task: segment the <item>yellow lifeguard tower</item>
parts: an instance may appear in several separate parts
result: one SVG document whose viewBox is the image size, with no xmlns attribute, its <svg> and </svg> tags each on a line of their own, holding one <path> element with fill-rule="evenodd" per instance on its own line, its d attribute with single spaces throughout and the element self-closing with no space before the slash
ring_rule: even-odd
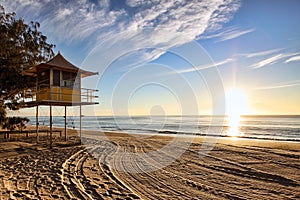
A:
<svg viewBox="0 0 300 200">
<path fill-rule="evenodd" d="M 23 75 L 32 76 L 36 77 L 36 87 L 25 91 L 25 97 L 31 97 L 31 99 L 25 98 L 25 107 L 36 107 L 36 139 L 38 143 L 39 122 L 38 124 L 38 107 L 41 105 L 46 105 L 50 106 L 50 148 L 52 148 L 52 106 L 65 106 L 65 141 L 67 138 L 67 128 L 66 130 L 67 121 L 66 123 L 67 106 L 80 106 L 80 138 L 81 136 L 81 131 L 82 105 L 90 105 L 99 104 L 94 100 L 99 97 L 94 94 L 99 91 L 92 89 L 81 88 L 81 80 L 82 78 L 98 74 L 93 72 L 83 70 L 77 67 L 68 61 L 59 53 L 52 59 L 45 63 L 34 66 L 23 72 Z"/>
</svg>

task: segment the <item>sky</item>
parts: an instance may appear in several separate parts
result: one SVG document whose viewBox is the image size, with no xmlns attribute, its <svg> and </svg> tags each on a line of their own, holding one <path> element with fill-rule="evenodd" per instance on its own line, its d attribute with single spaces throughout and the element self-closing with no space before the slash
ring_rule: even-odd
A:
<svg viewBox="0 0 300 200">
<path fill-rule="evenodd" d="M 0 0 L 0 4 L 9 12 L 16 12 L 17 17 L 24 18 L 26 22 L 39 21 L 41 25 L 40 29 L 47 37 L 49 42 L 56 44 L 55 52 L 59 51 L 72 63 L 87 70 L 99 72 L 99 76 L 83 79 L 84 87 L 99 89 L 99 105 L 85 108 L 85 114 L 90 115 L 144 115 L 153 114 L 157 115 L 196 114 L 219 114 L 226 113 L 226 96 L 232 88 L 237 88 L 240 92 L 235 99 L 243 95 L 243 106 L 241 114 L 300 114 L 300 0 L 199 0 L 181 1 L 159 0 L 106 0 L 102 1 L 92 0 L 69 1 L 65 0 Z M 239 101 L 230 100 L 229 104 L 239 104 Z M 25 113 L 34 111 L 25 109 Z"/>
</svg>

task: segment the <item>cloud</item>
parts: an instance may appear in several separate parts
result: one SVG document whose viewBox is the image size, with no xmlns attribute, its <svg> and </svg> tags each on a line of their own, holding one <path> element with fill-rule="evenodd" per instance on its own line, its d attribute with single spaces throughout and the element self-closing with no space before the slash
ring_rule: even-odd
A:
<svg viewBox="0 0 300 200">
<path fill-rule="evenodd" d="M 147 28 L 151 28 L 154 30 L 143 35 L 148 37 L 142 39 L 144 40 L 151 38 L 153 48 L 158 46 L 166 49 L 187 43 L 195 39 L 206 31 L 213 31 L 221 28 L 223 23 L 228 22 L 241 5 L 240 0 L 191 0 L 181 1 L 159 0 L 142 0 L 113 1 L 105 0 L 101 1 L 81 0 L 76 1 L 56 0 L 0 0 L 0 3 L 9 11 L 16 11 L 19 16 L 25 18 L 26 21 L 36 20 L 41 22 L 41 30 L 53 41 L 85 44 L 86 43 L 95 45 L 104 41 L 109 37 L 114 37 L 123 32 L 131 32 L 128 36 L 131 42 L 144 42 L 141 38 L 133 39 L 135 35 L 140 36 L 140 32 Z M 250 28 L 241 32 L 232 32 L 232 35 L 223 36 L 223 39 L 230 39 L 252 31 Z M 122 40 L 127 40 L 126 35 L 122 35 Z M 146 57 L 154 58 L 157 56 L 153 55 Z"/>
<path fill-rule="evenodd" d="M 244 58 L 249 59 L 257 58 L 262 57 L 266 57 L 268 58 L 266 58 L 251 65 L 250 67 L 255 69 L 274 64 L 281 60 L 285 58 L 291 57 L 293 58 L 291 58 L 285 61 L 285 62 L 289 62 L 293 61 L 300 60 L 299 56 L 295 56 L 295 55 L 299 55 L 300 53 L 282 53 L 275 55 L 273 54 L 279 52 L 283 50 L 283 48 L 279 48 L 275 49 L 272 49 L 264 51 L 255 52 L 249 53 L 242 53 L 233 55 L 230 57 L 220 61 L 214 63 L 201 65 L 199 66 L 181 70 L 180 70 L 175 73 L 187 73 L 209 68 L 212 67 L 217 67 L 231 63 Z M 267 57 L 268 56 L 272 56 L 271 57 Z M 292 57 L 293 56 L 294 56 L 296 57 Z"/>
<path fill-rule="evenodd" d="M 278 60 L 283 58 L 283 54 L 279 54 L 274 56 L 273 56 L 269 58 L 265 59 L 251 65 L 250 67 L 255 69 L 260 68 L 265 66 L 274 64 L 274 63 L 278 62 Z"/>
<path fill-rule="evenodd" d="M 143 0 L 126 0 L 126 4 L 131 7 L 135 7 L 139 6 L 143 4 Z"/>
<path fill-rule="evenodd" d="M 295 56 L 290 58 L 285 61 L 285 63 L 293 62 L 298 61 L 300 61 L 300 56 L 298 55 L 299 56 Z"/>
<path fill-rule="evenodd" d="M 188 73 L 198 71 L 205 69 L 207 69 L 213 67 L 217 67 L 228 64 L 234 62 L 234 59 L 230 58 L 227 59 L 213 63 L 204 65 L 202 65 L 195 67 L 190 68 L 181 70 L 175 70 L 177 71 L 172 73 L 180 73 L 180 74 L 184 73 Z"/>
<path fill-rule="evenodd" d="M 209 18 L 208 25 L 206 32 L 214 32 L 214 31 L 222 28 L 222 24 L 227 22 L 231 20 L 233 18 L 233 14 L 238 10 L 241 5 L 241 2 L 238 0 L 226 0 L 222 1 L 217 1 L 220 3 L 217 10 L 216 8 L 215 10 Z M 208 2 L 212 2 L 208 0 L 206 1 L 202 1 L 204 5 Z"/>
<path fill-rule="evenodd" d="M 262 87 L 255 88 L 252 90 L 262 90 L 277 89 L 289 87 L 299 86 L 300 84 L 300 80 L 291 80 L 293 81 L 289 81 L 278 83 L 273 85 Z"/>
<path fill-rule="evenodd" d="M 272 49 L 264 51 L 250 53 L 244 54 L 240 54 L 238 55 L 244 56 L 248 58 L 259 57 L 266 56 L 271 54 L 276 53 L 283 50 L 283 48 L 278 48 L 276 49 Z"/>
<path fill-rule="evenodd" d="M 285 63 L 296 61 L 300 60 L 299 56 L 295 56 L 300 54 L 299 52 L 295 53 L 283 53 L 275 55 L 272 55 L 274 56 L 262 60 L 251 65 L 250 67 L 255 69 L 267 66 L 272 65 L 280 61 L 281 60 L 288 58 L 290 58 L 285 61 Z M 256 56 L 259 55 L 258 53 Z M 261 55 L 263 54 L 262 52 Z"/>
<path fill-rule="evenodd" d="M 256 29 L 246 29 L 248 30 L 238 31 L 234 31 L 222 36 L 220 39 L 220 41 L 224 41 L 233 39 L 239 37 L 248 33 L 250 33 L 254 31 Z"/>
<path fill-rule="evenodd" d="M 42 31 L 48 36 L 57 41 L 72 42 L 89 38 L 97 30 L 110 26 L 115 23 L 116 18 L 121 17 L 121 11 L 109 12 L 109 1 L 102 1 L 98 4 L 92 3 L 88 0 L 73 1 L 47 0 L 17 0 L 13 1 L 5 0 L 0 3 L 4 5 L 5 9 L 11 12 L 15 11 L 19 17 L 25 18 L 26 21 L 36 20 L 40 22 Z"/>
<path fill-rule="evenodd" d="M 237 27 L 228 27 L 227 29 L 223 30 L 220 32 L 213 34 L 211 34 L 200 36 L 200 39 L 205 39 L 218 38 L 218 42 L 230 40 L 237 38 L 244 35 L 252 32 L 256 30 L 254 28 L 244 29 L 240 29 Z"/>
</svg>

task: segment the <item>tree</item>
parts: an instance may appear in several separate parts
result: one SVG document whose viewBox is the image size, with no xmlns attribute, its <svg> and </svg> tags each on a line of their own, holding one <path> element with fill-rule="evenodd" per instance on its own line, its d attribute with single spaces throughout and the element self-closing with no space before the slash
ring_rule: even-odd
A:
<svg viewBox="0 0 300 200">
<path fill-rule="evenodd" d="M 4 123 L 3 128 L 8 129 L 8 130 L 13 131 L 17 129 L 20 131 L 22 131 L 25 127 L 26 129 L 26 123 L 30 122 L 28 118 L 14 117 L 9 117 L 11 118 L 7 118 L 9 119 Z"/>
<path fill-rule="evenodd" d="M 27 25 L 23 19 L 15 19 L 15 13 L 6 13 L 4 8 L 0 4 L 0 46 L 1 44 L 0 53 L 0 124 L 3 125 L 7 120 L 6 113 L 6 109 L 17 110 L 25 103 L 22 100 L 23 91 L 35 85 L 35 79 L 27 76 L 22 76 L 22 71 L 40 63 L 50 59 L 54 56 L 53 49 L 55 45 L 47 43 L 47 37 L 42 34 L 39 30 L 40 24 L 37 22 L 31 22 Z"/>
<path fill-rule="evenodd" d="M 11 132 L 15 131 L 17 128 L 21 133 L 22 131 L 22 130 L 26 128 L 26 123 L 30 122 L 29 121 L 29 119 L 25 117 L 26 118 L 18 117 L 8 117 L 10 118 L 6 118 L 8 119 L 3 123 L 2 128 L 9 130 Z M 4 133 L 4 137 L 5 139 L 9 139 L 10 135 L 8 131 L 7 133 Z"/>
</svg>

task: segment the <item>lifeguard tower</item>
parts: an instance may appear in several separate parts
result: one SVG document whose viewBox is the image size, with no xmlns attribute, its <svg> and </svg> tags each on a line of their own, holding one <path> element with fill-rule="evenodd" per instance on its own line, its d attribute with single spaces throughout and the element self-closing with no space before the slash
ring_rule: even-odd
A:
<svg viewBox="0 0 300 200">
<path fill-rule="evenodd" d="M 99 97 L 95 95 L 98 90 L 91 89 L 81 88 L 81 79 L 85 77 L 92 76 L 98 74 L 93 72 L 83 70 L 77 67 L 68 61 L 59 53 L 52 59 L 45 63 L 34 66 L 23 72 L 23 75 L 32 76 L 36 77 L 36 87 L 25 91 L 25 103 L 25 107 L 36 107 L 36 140 L 38 144 L 39 138 L 39 119 L 38 121 L 39 113 L 39 106 L 45 105 L 50 107 L 50 148 L 52 148 L 52 106 L 65 106 L 65 113 L 64 117 L 65 123 L 65 142 L 67 139 L 67 106 L 80 106 L 80 136 L 81 138 L 82 106 L 85 105 L 91 105 L 98 104 L 98 102 L 94 100 Z M 30 99 L 26 97 L 31 97 Z"/>
</svg>

